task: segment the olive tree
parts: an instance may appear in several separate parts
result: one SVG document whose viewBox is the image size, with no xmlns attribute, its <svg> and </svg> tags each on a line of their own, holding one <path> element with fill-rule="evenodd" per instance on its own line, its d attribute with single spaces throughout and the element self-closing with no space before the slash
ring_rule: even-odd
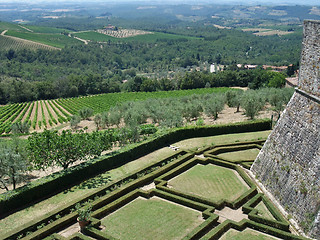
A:
<svg viewBox="0 0 320 240">
<path fill-rule="evenodd" d="M 241 98 L 241 94 L 242 96 L 243 91 L 239 91 L 241 90 L 237 91 L 230 91 L 226 92 L 226 102 L 229 107 L 235 107 L 237 108 L 236 112 L 239 112 L 240 108 Z"/>
<path fill-rule="evenodd" d="M 262 109 L 265 104 L 265 100 L 261 93 L 260 93 L 257 91 L 251 90 L 247 90 L 242 96 L 241 101 L 241 105 L 242 107 L 245 111 L 245 115 L 251 119 L 254 119 L 258 114 L 261 109 L 262 111 Z"/>
<path fill-rule="evenodd" d="M 209 117 L 213 117 L 215 121 L 218 117 L 218 115 L 224 108 L 225 100 L 223 95 L 221 94 L 216 94 L 214 95 L 213 95 L 208 99 L 204 102 L 204 108 L 205 114 Z"/>
<path fill-rule="evenodd" d="M 0 188 L 9 191 L 10 189 L 9 185 L 12 185 L 12 189 L 16 189 L 17 184 L 24 180 L 26 175 L 26 170 L 27 172 L 29 166 L 23 144 L 21 140 L 15 138 L 12 142 L 7 142 L 1 141 L 0 144 Z"/>
<path fill-rule="evenodd" d="M 93 114 L 93 109 L 85 107 L 86 108 L 81 108 L 83 109 L 79 110 L 79 116 L 82 118 L 80 119 L 84 119 L 88 120 Z"/>
<path fill-rule="evenodd" d="M 18 121 L 20 122 L 16 122 L 12 124 L 11 129 L 14 134 L 20 134 L 29 133 L 30 124 L 27 122 L 26 121 L 24 122 Z"/>
</svg>

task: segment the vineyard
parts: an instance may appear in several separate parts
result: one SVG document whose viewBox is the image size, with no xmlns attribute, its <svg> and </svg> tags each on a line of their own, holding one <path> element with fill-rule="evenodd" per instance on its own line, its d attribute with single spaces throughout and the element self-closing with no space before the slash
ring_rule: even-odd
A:
<svg viewBox="0 0 320 240">
<path fill-rule="evenodd" d="M 11 132 L 12 124 L 19 122 L 25 122 L 29 124 L 31 130 L 38 130 L 46 128 L 51 128 L 66 122 L 70 121 L 72 115 L 77 114 L 78 111 L 86 107 L 93 109 L 95 114 L 107 111 L 112 107 L 124 102 L 160 98 L 170 98 L 186 96 L 194 94 L 201 94 L 225 92 L 229 89 L 227 88 L 207 88 L 203 89 L 186 90 L 174 91 L 150 92 L 138 92 L 116 93 L 111 93 L 91 96 L 72 98 L 49 100 L 43 100 L 30 102 L 10 104 L 0 107 L 0 134 L 7 134 Z"/>
<path fill-rule="evenodd" d="M 76 32 L 72 33 L 73 36 L 78 37 L 82 39 L 93 41 L 102 42 L 128 42 L 132 41 L 147 42 L 155 42 L 160 39 L 175 40 L 184 38 L 185 39 L 193 40 L 200 39 L 200 38 L 190 36 L 186 36 L 177 34 L 172 34 L 157 32 L 152 32 L 152 34 L 141 34 L 135 35 L 119 38 L 110 34 L 105 34 L 98 31 L 87 31 L 83 32 Z"/>
<path fill-rule="evenodd" d="M 28 40 L 12 37 L 8 36 L 4 36 L 0 35 L 0 41 L 1 49 L 4 50 L 14 49 L 13 50 L 27 49 L 25 48 L 33 50 L 40 49 L 52 50 L 57 49 L 57 48 L 47 45 L 31 41 L 26 41 Z"/>
<path fill-rule="evenodd" d="M 17 37 L 15 38 L 28 40 L 36 43 L 48 45 L 55 48 L 63 48 L 65 45 L 70 44 L 75 44 L 79 43 L 79 41 L 73 38 L 69 38 L 69 37 L 59 33 L 44 33 L 24 32 L 8 30 L 5 35 L 6 36 Z"/>
<path fill-rule="evenodd" d="M 97 30 L 99 34 L 100 33 L 114 37 L 119 38 L 124 38 L 131 37 L 135 36 L 140 35 L 152 34 L 152 32 L 142 31 L 143 30 L 128 29 L 110 30 L 106 29 L 99 30 Z"/>
</svg>

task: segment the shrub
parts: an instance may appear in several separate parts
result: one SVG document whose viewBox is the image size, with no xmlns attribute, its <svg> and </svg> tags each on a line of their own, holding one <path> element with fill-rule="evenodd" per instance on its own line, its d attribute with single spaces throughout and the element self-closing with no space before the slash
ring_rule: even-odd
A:
<svg viewBox="0 0 320 240">
<path fill-rule="evenodd" d="M 16 134 L 20 134 L 29 133 L 29 130 L 30 126 L 28 122 L 15 122 L 17 123 L 13 123 L 11 127 L 13 133 Z"/>
<path fill-rule="evenodd" d="M 82 119 L 87 119 L 88 121 L 89 117 L 91 117 L 93 114 L 93 109 L 85 107 L 86 108 L 84 108 L 80 110 L 79 111 L 79 115 L 81 118 Z"/>
<path fill-rule="evenodd" d="M 76 128 L 78 124 L 79 124 L 81 119 L 80 120 L 80 116 L 76 115 L 74 115 L 71 117 L 70 124 L 71 129 L 72 128 Z"/>
</svg>

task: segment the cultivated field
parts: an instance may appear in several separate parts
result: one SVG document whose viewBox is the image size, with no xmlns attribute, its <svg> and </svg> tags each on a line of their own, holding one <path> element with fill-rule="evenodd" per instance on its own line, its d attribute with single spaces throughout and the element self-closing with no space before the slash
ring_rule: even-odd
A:
<svg viewBox="0 0 320 240">
<path fill-rule="evenodd" d="M 263 28 L 248 28 L 246 29 L 242 29 L 242 31 L 247 32 L 253 32 L 254 35 L 261 36 L 280 35 L 278 36 L 286 35 L 294 33 L 293 31 L 286 31 L 278 30 Z"/>
<path fill-rule="evenodd" d="M 36 42 L 54 47 L 58 48 L 62 48 L 66 45 L 71 44 L 75 44 L 80 43 L 79 40 L 74 39 L 62 34 L 54 33 L 46 33 L 26 32 L 21 32 L 9 30 L 10 31 L 7 31 L 5 36 L 10 36 L 35 42 Z"/>
<path fill-rule="evenodd" d="M 101 29 L 96 31 L 99 33 L 104 34 L 112 37 L 119 38 L 125 38 L 132 37 L 140 35 L 153 34 L 152 32 L 143 31 L 143 30 L 128 29 L 110 30 L 105 29 Z"/>
<path fill-rule="evenodd" d="M 136 35 L 126 37 L 118 38 L 114 36 L 101 33 L 93 31 L 86 31 L 82 32 L 75 32 L 71 34 L 74 36 L 83 39 L 95 42 L 128 42 L 132 41 L 147 42 L 155 42 L 160 39 L 170 40 L 181 39 L 198 39 L 200 38 L 193 37 L 174 34 L 170 34 L 157 32 L 152 32 L 152 34 L 148 34 Z"/>
<path fill-rule="evenodd" d="M 107 111 L 112 107 L 123 102 L 145 100 L 151 98 L 163 98 L 187 96 L 193 94 L 200 94 L 226 92 L 229 88 L 217 88 L 215 89 L 201 89 L 177 91 L 159 92 L 143 92 L 113 93 L 96 95 L 92 96 L 73 98 L 50 100 L 44 100 L 22 103 L 11 104 L 0 107 L 0 134 L 6 133 L 10 133 L 12 124 L 16 122 L 28 122 L 32 130 L 37 130 L 55 127 L 63 123 L 68 122 L 73 114 L 77 114 L 80 109 L 87 107 L 93 109 L 95 114 Z"/>
<path fill-rule="evenodd" d="M 10 36 L 2 35 L 0 35 L 0 41 L 1 49 L 4 50 L 8 50 L 12 49 L 14 50 L 29 49 L 34 50 L 38 49 L 53 50 L 57 50 L 57 48 L 48 45 L 19 38 Z"/>
</svg>

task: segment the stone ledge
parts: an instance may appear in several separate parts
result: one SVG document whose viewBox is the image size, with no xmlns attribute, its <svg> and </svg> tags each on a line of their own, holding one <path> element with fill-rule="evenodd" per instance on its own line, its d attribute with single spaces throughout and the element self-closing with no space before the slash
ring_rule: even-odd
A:
<svg viewBox="0 0 320 240">
<path fill-rule="evenodd" d="M 320 98 L 309 93 L 305 91 L 298 88 L 295 88 L 295 91 L 300 94 L 303 95 L 303 96 L 308 98 L 320 104 Z"/>
</svg>

